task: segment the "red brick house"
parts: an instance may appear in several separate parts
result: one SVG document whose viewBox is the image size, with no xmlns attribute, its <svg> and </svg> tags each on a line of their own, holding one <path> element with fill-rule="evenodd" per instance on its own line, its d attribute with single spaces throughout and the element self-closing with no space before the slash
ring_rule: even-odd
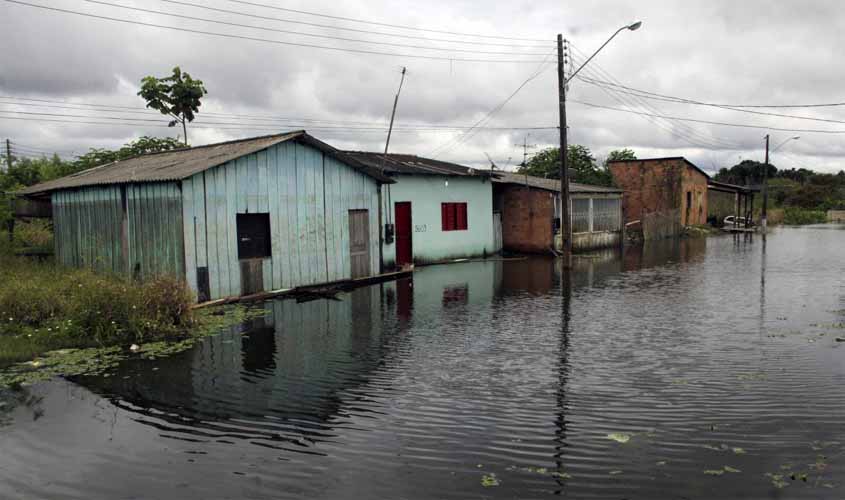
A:
<svg viewBox="0 0 845 500">
<path fill-rule="evenodd" d="M 502 247 L 510 252 L 549 254 L 552 248 L 560 250 L 560 181 L 507 172 L 497 171 L 493 180 L 494 211 L 500 214 L 502 242 Z M 608 187 L 570 183 L 570 198 L 573 251 L 584 251 L 619 246 L 622 237 L 621 190 Z"/>
<path fill-rule="evenodd" d="M 661 217 L 679 227 L 705 224 L 707 220 L 707 195 L 709 176 L 701 169 L 683 157 L 609 161 L 608 165 L 614 179 L 615 184 L 623 190 L 623 211 L 626 223 L 640 221 L 645 225 L 650 218 Z"/>
</svg>

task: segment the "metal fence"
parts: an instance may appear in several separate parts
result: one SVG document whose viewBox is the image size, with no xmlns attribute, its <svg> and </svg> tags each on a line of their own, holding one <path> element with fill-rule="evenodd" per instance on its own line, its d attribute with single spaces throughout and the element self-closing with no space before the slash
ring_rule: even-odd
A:
<svg viewBox="0 0 845 500">
<path fill-rule="evenodd" d="M 616 231 L 620 231 L 622 224 L 621 201 L 619 198 L 576 198 L 572 200 L 572 233 L 578 233 Z"/>
</svg>

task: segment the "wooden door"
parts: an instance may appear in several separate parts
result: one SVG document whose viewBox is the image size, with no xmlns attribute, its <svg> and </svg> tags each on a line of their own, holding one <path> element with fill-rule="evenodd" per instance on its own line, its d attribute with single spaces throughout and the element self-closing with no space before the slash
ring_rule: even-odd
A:
<svg viewBox="0 0 845 500">
<path fill-rule="evenodd" d="M 395 209 L 396 258 L 397 267 L 412 263 L 413 259 L 412 242 L 412 235 L 411 202 L 395 202 Z"/>
<path fill-rule="evenodd" d="M 369 218 L 368 210 L 364 209 L 362 210 L 349 210 L 349 231 L 351 275 L 353 279 L 370 276 L 370 241 Z"/>
</svg>

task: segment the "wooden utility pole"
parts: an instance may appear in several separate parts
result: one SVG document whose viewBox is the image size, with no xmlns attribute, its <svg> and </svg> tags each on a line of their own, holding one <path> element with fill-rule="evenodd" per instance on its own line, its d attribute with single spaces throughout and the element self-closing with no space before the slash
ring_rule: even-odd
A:
<svg viewBox="0 0 845 500">
<path fill-rule="evenodd" d="M 10 171 L 12 165 L 12 161 L 11 148 L 10 139 L 6 138 L 6 153 L 7 167 L 7 171 Z"/>
<path fill-rule="evenodd" d="M 765 137 L 765 153 L 764 176 L 762 191 L 761 227 L 762 234 L 765 234 L 767 230 L 767 208 L 768 194 L 767 190 L 769 166 L 769 142 L 770 138 L 768 134 Z"/>
<path fill-rule="evenodd" d="M 388 133 L 386 141 L 384 154 L 385 156 L 382 163 L 382 171 L 384 168 L 384 161 L 388 152 L 389 144 L 392 132 L 392 129 L 399 98 L 404 80 L 406 72 L 406 67 L 402 67 L 401 76 L 399 87 L 394 101 L 391 117 Z"/>
<path fill-rule="evenodd" d="M 569 178 L 567 164 L 567 132 L 566 109 L 566 80 L 564 70 L 564 59 L 562 34 L 557 34 L 557 42 L 559 98 L 560 161 L 560 176 L 561 188 L 560 192 L 561 208 L 561 230 L 563 261 L 563 267 L 568 269 L 571 265 L 571 229 L 569 185 Z"/>
</svg>

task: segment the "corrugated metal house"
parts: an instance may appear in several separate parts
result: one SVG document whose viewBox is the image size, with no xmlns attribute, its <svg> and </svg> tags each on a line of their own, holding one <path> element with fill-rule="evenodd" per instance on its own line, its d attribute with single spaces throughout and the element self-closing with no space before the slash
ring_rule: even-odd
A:
<svg viewBox="0 0 845 500">
<path fill-rule="evenodd" d="M 140 156 L 108 164 L 22 190 L 22 195 L 52 199 L 56 257 L 59 263 L 143 277 L 161 274 L 184 276 L 200 301 L 369 276 L 379 272 L 379 208 L 380 184 L 393 182 L 380 173 L 302 131 L 298 131 Z"/>
<path fill-rule="evenodd" d="M 413 263 L 422 264 L 460 258 L 479 257 L 495 253 L 493 232 L 491 172 L 412 155 L 359 152 L 347 152 L 350 156 L 375 169 L 385 168 L 383 173 L 397 182 L 383 189 L 384 224 L 394 226 L 394 235 L 387 229 L 383 244 L 383 259 L 385 268 Z"/>
<path fill-rule="evenodd" d="M 500 175 L 494 179 L 494 208 L 501 216 L 501 228 L 503 248 L 508 251 L 531 253 L 550 253 L 552 248 L 560 250 L 562 241 L 559 236 L 560 220 L 560 181 L 508 172 L 495 172 Z M 570 183 L 570 193 L 573 251 L 585 251 L 616 246 L 622 243 L 622 218 L 621 205 L 622 191 L 616 188 Z"/>
</svg>

